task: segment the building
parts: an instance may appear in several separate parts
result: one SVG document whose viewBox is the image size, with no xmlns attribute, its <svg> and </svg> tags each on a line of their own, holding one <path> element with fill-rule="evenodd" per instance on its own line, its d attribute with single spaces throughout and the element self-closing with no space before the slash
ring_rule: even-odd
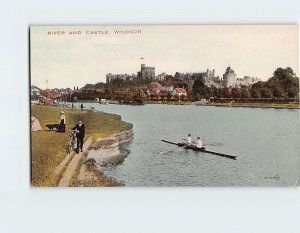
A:
<svg viewBox="0 0 300 233">
<path fill-rule="evenodd" d="M 237 75 L 235 74 L 233 69 L 229 66 L 226 70 L 224 75 L 223 73 L 223 83 L 224 87 L 230 88 L 240 88 L 244 86 L 250 86 L 259 81 L 260 81 L 260 79 L 256 77 L 245 76 L 242 78 L 237 78 Z"/>
<path fill-rule="evenodd" d="M 153 81 L 155 78 L 155 67 L 148 67 L 144 65 L 146 64 L 141 64 L 141 70 L 137 73 L 138 79 L 138 81 Z"/>
<path fill-rule="evenodd" d="M 45 91 L 44 91 L 41 93 L 43 97 L 47 98 L 48 99 L 52 99 L 59 98 L 59 96 L 55 91 L 47 90 Z"/>
<path fill-rule="evenodd" d="M 36 86 L 31 86 L 31 100 L 37 100 L 41 94 L 41 92 L 42 90 Z"/>
<path fill-rule="evenodd" d="M 244 78 L 240 78 L 240 80 L 238 77 L 236 85 L 238 87 L 247 86 L 251 86 L 255 83 L 259 81 L 260 81 L 262 80 L 256 77 L 244 76 Z"/>
<path fill-rule="evenodd" d="M 106 83 L 108 83 L 112 81 L 113 80 L 120 79 L 126 81 L 135 81 L 137 79 L 137 75 L 135 74 L 114 74 L 110 73 L 106 75 Z"/>
<path fill-rule="evenodd" d="M 175 75 L 177 74 L 177 77 L 175 77 L 171 75 L 165 75 L 164 79 L 163 80 L 164 85 L 168 88 L 173 90 L 175 86 L 176 87 L 185 87 L 189 92 L 190 90 L 191 92 L 194 81 L 191 77 L 189 78 L 186 76 L 178 76 L 179 73 L 176 73 Z M 186 74 L 188 74 L 187 72 Z"/>
<path fill-rule="evenodd" d="M 224 74 L 223 75 L 223 81 L 224 87 L 235 87 L 235 86 L 237 79 L 237 75 L 235 74 L 233 69 L 229 66 L 228 66 Z"/>
<path fill-rule="evenodd" d="M 164 72 L 155 76 L 155 81 L 163 81 L 165 76 L 166 76 L 166 73 Z"/>
<path fill-rule="evenodd" d="M 139 82 L 146 81 L 153 81 L 156 79 L 154 78 L 161 79 L 163 74 L 161 74 L 157 77 L 155 77 L 155 67 L 148 67 L 144 64 L 141 64 L 141 68 L 140 71 L 137 72 L 137 74 L 126 74 L 128 73 L 122 74 L 116 74 L 108 73 L 106 76 L 106 83 L 108 83 L 112 81 L 112 80 L 119 79 L 126 81 L 130 81 L 134 82 L 139 81 Z"/>
<path fill-rule="evenodd" d="M 224 85 L 222 85 L 222 80 L 217 76 L 215 75 L 215 71 L 214 69 L 212 70 L 207 69 L 206 71 L 194 72 L 181 73 L 177 72 L 175 74 L 175 78 L 178 80 L 177 83 L 185 83 L 188 91 L 192 91 L 192 87 L 193 85 L 195 80 L 201 78 L 204 80 L 204 84 L 209 87 L 213 87 L 220 88 Z"/>
<path fill-rule="evenodd" d="M 183 88 L 175 88 L 172 93 L 172 96 L 175 97 L 184 97 L 182 96 L 186 97 L 187 95 L 187 93 L 185 89 Z"/>
<path fill-rule="evenodd" d="M 166 92 L 166 88 L 162 86 L 162 85 L 157 82 L 152 82 L 150 83 L 141 89 L 149 96 L 152 95 L 161 95 L 159 94 L 164 93 Z"/>
</svg>

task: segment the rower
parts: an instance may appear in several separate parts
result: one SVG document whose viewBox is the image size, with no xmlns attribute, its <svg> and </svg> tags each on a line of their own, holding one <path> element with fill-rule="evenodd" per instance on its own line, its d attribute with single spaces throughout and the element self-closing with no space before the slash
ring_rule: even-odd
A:
<svg viewBox="0 0 300 233">
<path fill-rule="evenodd" d="M 188 144 L 192 144 L 192 140 L 191 135 L 189 132 L 187 139 L 186 139 Z"/>
<path fill-rule="evenodd" d="M 199 148 L 203 148 L 203 142 L 200 137 L 197 137 L 197 142 L 196 147 Z"/>
</svg>

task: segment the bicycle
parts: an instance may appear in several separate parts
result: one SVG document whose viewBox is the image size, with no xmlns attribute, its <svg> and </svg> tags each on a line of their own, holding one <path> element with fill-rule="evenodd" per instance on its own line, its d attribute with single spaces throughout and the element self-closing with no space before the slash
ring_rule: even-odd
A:
<svg viewBox="0 0 300 233">
<path fill-rule="evenodd" d="M 78 130 L 71 130 L 70 135 L 69 133 L 70 140 L 69 145 L 67 147 L 67 153 L 70 154 L 73 150 L 74 152 L 76 148 L 77 138 L 76 140 L 76 135 L 78 132 Z"/>
</svg>

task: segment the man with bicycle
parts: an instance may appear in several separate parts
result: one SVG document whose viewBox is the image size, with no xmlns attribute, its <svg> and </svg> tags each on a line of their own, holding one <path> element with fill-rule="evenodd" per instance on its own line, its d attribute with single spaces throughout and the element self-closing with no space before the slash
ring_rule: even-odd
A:
<svg viewBox="0 0 300 233">
<path fill-rule="evenodd" d="M 79 149 L 82 153 L 83 144 L 83 140 L 85 135 L 85 126 L 80 119 L 77 125 L 73 128 L 72 129 L 72 130 L 76 130 L 77 132 L 76 131 L 77 144 L 76 153 L 79 153 Z"/>
</svg>

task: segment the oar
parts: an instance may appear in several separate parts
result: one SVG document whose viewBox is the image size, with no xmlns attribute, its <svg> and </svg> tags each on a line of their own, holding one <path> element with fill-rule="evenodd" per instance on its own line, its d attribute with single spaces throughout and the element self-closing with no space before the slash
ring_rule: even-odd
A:
<svg viewBox="0 0 300 233">
<path fill-rule="evenodd" d="M 212 154 L 217 155 L 231 159 L 232 159 L 236 160 L 236 156 L 229 155 L 220 153 L 218 152 L 210 151 L 205 149 L 205 151 L 204 152 Z"/>
<path fill-rule="evenodd" d="M 165 140 L 160 140 L 162 141 L 166 143 L 167 143 L 179 146 L 180 147 L 186 146 L 188 144 L 182 143 L 176 143 Z"/>
<path fill-rule="evenodd" d="M 178 143 L 171 142 L 166 140 L 160 140 L 162 141 L 170 144 L 177 145 L 178 147 Z"/>
</svg>

